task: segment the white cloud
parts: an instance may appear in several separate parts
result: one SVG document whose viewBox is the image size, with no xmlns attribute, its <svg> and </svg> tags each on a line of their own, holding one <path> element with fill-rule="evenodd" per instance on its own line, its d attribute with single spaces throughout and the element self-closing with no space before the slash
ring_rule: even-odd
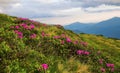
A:
<svg viewBox="0 0 120 73">
<path fill-rule="evenodd" d="M 23 17 L 33 18 L 42 22 L 49 23 L 58 24 L 62 24 L 62 25 L 78 21 L 86 23 L 93 22 L 98 22 L 112 17 L 116 16 L 120 17 L 120 7 L 117 2 L 118 1 L 113 2 L 113 0 L 111 0 L 111 2 L 107 0 L 75 0 L 43 0 L 11 0 L 5 1 L 7 0 L 0 0 L 0 6 L 2 9 L 1 8 L 0 12 L 3 12 L 7 14 L 16 16 Z M 116 4 L 111 4 L 112 2 Z M 8 8 L 4 7 L 7 6 Z M 107 4 L 109 5 L 106 5 Z M 4 5 L 6 6 L 3 6 Z"/>
<path fill-rule="evenodd" d="M 120 10 L 120 6 L 111 5 L 107 5 L 103 4 L 102 5 L 95 7 L 89 7 L 84 10 L 95 12 L 93 11 L 103 11 L 116 10 Z"/>
<path fill-rule="evenodd" d="M 59 0 L 34 0 L 41 3 L 48 4 L 59 2 Z"/>
<path fill-rule="evenodd" d="M 19 7 L 23 5 L 19 3 L 18 3 L 16 3 L 11 6 L 16 8 L 17 7 Z"/>
<path fill-rule="evenodd" d="M 0 8 L 0 13 L 4 13 L 3 12 Z"/>
</svg>

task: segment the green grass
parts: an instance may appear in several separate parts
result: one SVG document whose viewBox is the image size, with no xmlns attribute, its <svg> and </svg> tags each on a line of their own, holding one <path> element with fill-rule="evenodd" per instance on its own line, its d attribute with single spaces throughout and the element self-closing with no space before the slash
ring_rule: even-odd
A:
<svg viewBox="0 0 120 73">
<path fill-rule="evenodd" d="M 0 73 L 101 73 L 101 67 L 105 68 L 105 73 L 112 73 L 110 68 L 106 67 L 106 63 L 111 63 L 115 65 L 114 70 L 115 68 L 114 73 L 119 73 L 120 69 L 120 45 L 120 40 L 113 39 L 102 37 L 104 36 L 100 36 L 85 34 L 76 34 L 69 30 L 66 30 L 62 27 L 58 25 L 48 25 L 38 22 L 27 19 L 23 19 L 6 15 L 4 14 L 0 14 Z M 76 54 L 77 50 L 82 50 L 90 52 L 90 54 L 88 55 L 80 55 Z M 48 65 L 48 69 L 44 70 L 44 68 L 40 65 L 44 64 L 44 63 Z M 14 32 L 16 30 L 20 32 L 22 33 L 22 38 L 19 38 L 20 33 L 19 34 Z M 24 24 L 23 23 L 27 25 L 27 29 L 19 25 Z M 67 42 L 66 39 L 68 36 L 71 40 L 71 42 Z M 33 29 L 29 29 L 31 25 L 32 23 L 35 27 Z M 103 59 L 103 63 L 101 64 L 99 63 L 99 59 Z M 87 42 L 86 46 L 81 44 L 81 42 Z M 35 38 L 31 38 L 32 34 L 36 34 L 37 35 L 33 37 Z M 59 36 L 59 38 L 55 39 L 54 36 Z M 14 27 L 19 26 L 19 28 L 18 29 Z M 64 41 L 64 43 L 63 44 L 60 42 Z M 77 42 L 78 43 L 74 44 L 76 40 Z M 98 55 L 98 51 L 100 52 Z"/>
</svg>

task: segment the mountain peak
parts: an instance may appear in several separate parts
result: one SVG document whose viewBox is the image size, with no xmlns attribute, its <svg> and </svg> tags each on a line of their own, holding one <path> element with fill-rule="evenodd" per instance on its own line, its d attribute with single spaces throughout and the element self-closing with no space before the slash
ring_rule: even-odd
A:
<svg viewBox="0 0 120 73">
<path fill-rule="evenodd" d="M 110 19 L 108 20 L 120 20 L 120 17 L 114 17 Z"/>
</svg>

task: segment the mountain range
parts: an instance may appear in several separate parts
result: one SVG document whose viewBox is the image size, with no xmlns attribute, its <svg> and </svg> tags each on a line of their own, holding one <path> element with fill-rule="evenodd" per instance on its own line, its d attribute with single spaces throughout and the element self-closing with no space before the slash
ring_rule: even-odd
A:
<svg viewBox="0 0 120 73">
<path fill-rule="evenodd" d="M 120 18 L 119 17 L 116 17 L 109 19 L 101 22 L 92 24 L 93 23 L 87 23 L 89 24 L 77 22 L 64 26 L 65 29 L 68 29 L 73 31 L 77 33 L 85 33 L 92 34 L 103 35 L 107 37 L 115 38 L 119 38 L 120 40 Z"/>
</svg>

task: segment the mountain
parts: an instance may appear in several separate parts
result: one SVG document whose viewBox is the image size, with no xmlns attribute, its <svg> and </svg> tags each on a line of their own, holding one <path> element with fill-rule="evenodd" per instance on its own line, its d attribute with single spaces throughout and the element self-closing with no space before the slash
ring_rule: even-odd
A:
<svg viewBox="0 0 120 73">
<path fill-rule="evenodd" d="M 78 32 L 81 33 L 81 32 L 78 31 L 81 31 L 85 33 L 94 34 L 100 34 L 108 37 L 119 38 L 120 38 L 120 34 L 119 30 L 120 32 L 119 26 L 120 28 L 120 18 L 119 17 L 115 17 L 113 18 L 112 18 L 108 20 L 103 21 L 95 24 L 91 26 L 89 26 L 90 24 L 86 26 L 86 23 L 85 25 L 84 23 L 85 27 L 81 26 L 81 25 L 76 27 L 73 25 L 77 25 L 76 24 L 72 24 L 73 27 L 71 28 L 71 27 L 68 26 L 71 26 L 71 24 L 67 26 L 64 27 L 68 27 L 67 29 L 73 30 L 75 33 L 77 29 L 77 34 Z M 73 29 L 72 28 L 77 28 L 75 30 Z"/>
<path fill-rule="evenodd" d="M 113 72 L 115 73 L 119 73 L 120 71 L 119 69 L 120 65 L 120 57 L 119 59 L 120 53 L 120 40 L 116 39 L 107 38 L 103 36 L 92 35 L 88 34 L 77 34 L 69 30 L 65 30 L 62 26 L 58 25 L 49 25 L 45 24 L 25 18 L 23 18 L 15 17 L 3 14 L 0 14 L 0 73 L 100 73 L 105 71 L 107 73 Z"/>
<path fill-rule="evenodd" d="M 85 31 L 85 28 L 92 26 L 92 24 L 88 24 L 77 22 L 64 26 L 65 29 L 69 29 L 75 31 L 77 33 L 81 33 Z"/>
</svg>

